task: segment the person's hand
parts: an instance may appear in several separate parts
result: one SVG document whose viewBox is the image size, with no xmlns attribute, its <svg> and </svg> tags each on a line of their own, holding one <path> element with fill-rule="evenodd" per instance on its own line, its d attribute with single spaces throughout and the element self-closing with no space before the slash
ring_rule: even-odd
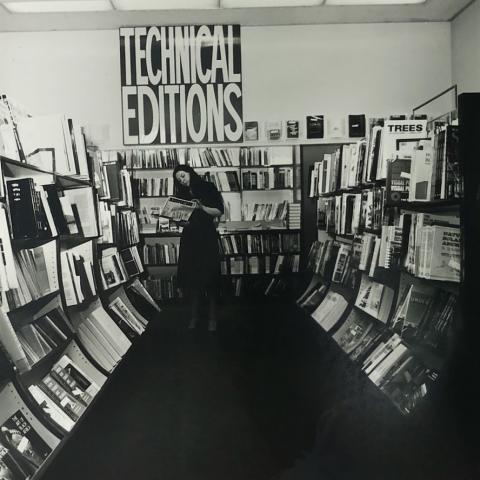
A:
<svg viewBox="0 0 480 480">
<path fill-rule="evenodd" d="M 193 201 L 195 205 L 195 209 L 203 209 L 203 205 L 199 199 L 194 199 L 191 201 Z"/>
</svg>

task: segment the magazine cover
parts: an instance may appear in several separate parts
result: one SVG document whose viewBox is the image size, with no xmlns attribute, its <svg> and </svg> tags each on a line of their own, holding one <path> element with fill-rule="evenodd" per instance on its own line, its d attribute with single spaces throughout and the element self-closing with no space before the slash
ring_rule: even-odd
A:
<svg viewBox="0 0 480 480">
<path fill-rule="evenodd" d="M 169 218 L 176 221 L 188 221 L 191 215 L 195 209 L 195 203 L 191 201 L 185 200 L 175 197 L 168 197 L 168 198 L 163 208 L 160 213 L 160 216 Z"/>
<path fill-rule="evenodd" d="M 29 478 L 36 472 L 43 462 L 51 452 L 51 449 L 33 428 L 20 410 L 18 410 L 5 421 L 0 428 L 0 451 L 1 449 L 0 471 L 5 475 L 0 478 L 8 478 L 13 480 Z M 9 472 L 9 474 L 4 474 L 4 471 Z"/>
</svg>

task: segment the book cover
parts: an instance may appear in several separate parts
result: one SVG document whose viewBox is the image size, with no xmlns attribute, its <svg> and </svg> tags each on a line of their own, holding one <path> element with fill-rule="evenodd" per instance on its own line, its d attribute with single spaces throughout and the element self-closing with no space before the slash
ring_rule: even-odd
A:
<svg viewBox="0 0 480 480">
<path fill-rule="evenodd" d="M 315 116 L 306 116 L 306 122 L 307 138 L 324 138 L 324 115 L 317 115 Z"/>
<path fill-rule="evenodd" d="M 259 136 L 258 122 L 256 121 L 252 121 L 248 122 L 244 122 L 244 139 L 248 141 L 254 141 L 258 140 Z"/>
<path fill-rule="evenodd" d="M 186 200 L 175 197 L 168 197 L 160 213 L 160 216 L 168 218 L 175 221 L 183 221 L 185 222 L 189 220 L 192 214 L 195 209 L 195 203 L 191 201 Z"/>
<path fill-rule="evenodd" d="M 297 120 L 287 120 L 286 123 L 286 137 L 289 139 L 295 139 L 299 138 L 299 121 Z"/>
<path fill-rule="evenodd" d="M 0 428 L 0 443 L 9 449 L 22 467 L 32 475 L 37 470 L 52 451 L 51 449 L 34 429 L 22 412 L 18 410 L 5 421 Z"/>
</svg>

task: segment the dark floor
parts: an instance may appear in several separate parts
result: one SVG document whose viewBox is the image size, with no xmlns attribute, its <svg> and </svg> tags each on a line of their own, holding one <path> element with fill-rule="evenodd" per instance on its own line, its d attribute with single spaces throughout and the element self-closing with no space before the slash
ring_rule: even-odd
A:
<svg viewBox="0 0 480 480">
<path fill-rule="evenodd" d="M 456 480 L 480 478 L 470 474 L 469 455 L 462 442 L 462 434 L 449 422 L 440 424 L 432 415 L 425 415 L 421 421 L 402 418 L 329 340 L 318 335 L 318 328 L 292 305 L 270 304 L 231 304 L 222 306 L 222 321 L 216 334 L 207 332 L 205 323 L 194 331 L 187 330 L 188 319 L 182 309 L 176 308 L 165 309 L 119 367 L 92 410 L 79 426 L 45 474 L 47 480 L 133 479 L 158 480 L 266 480 L 272 479 L 339 480 L 361 479 Z"/>
</svg>

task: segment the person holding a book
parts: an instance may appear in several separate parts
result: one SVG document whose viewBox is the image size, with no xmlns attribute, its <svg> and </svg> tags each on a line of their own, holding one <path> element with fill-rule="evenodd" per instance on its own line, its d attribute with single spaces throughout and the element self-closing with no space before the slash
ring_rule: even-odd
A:
<svg viewBox="0 0 480 480">
<path fill-rule="evenodd" d="M 220 279 L 220 265 L 219 238 L 216 229 L 216 221 L 224 212 L 223 198 L 213 183 L 204 181 L 189 165 L 180 165 L 175 168 L 173 173 L 175 188 L 175 195 L 181 199 L 193 201 L 194 210 L 184 226 L 180 243 L 180 248 L 178 262 L 178 285 L 185 292 L 191 303 L 191 320 L 188 328 L 194 328 L 199 320 L 200 297 L 206 293 L 209 305 L 209 331 L 215 331 L 217 323 L 217 309 L 216 300 Z"/>
</svg>

